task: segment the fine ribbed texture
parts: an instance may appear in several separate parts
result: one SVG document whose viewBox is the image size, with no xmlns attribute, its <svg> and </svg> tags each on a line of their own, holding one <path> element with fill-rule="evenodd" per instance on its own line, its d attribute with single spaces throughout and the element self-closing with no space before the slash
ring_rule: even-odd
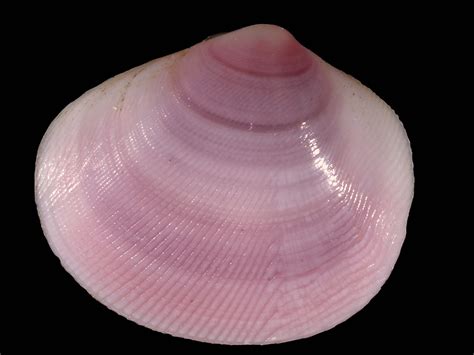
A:
<svg viewBox="0 0 474 355">
<path fill-rule="evenodd" d="M 207 342 L 234 344 L 257 344 L 278 343 L 313 335 L 337 325 L 358 311 L 376 294 L 392 270 L 403 242 L 413 190 L 413 174 L 409 141 L 395 113 L 369 89 L 329 65 L 303 47 L 283 28 L 259 24 L 200 43 L 189 49 L 130 70 L 96 87 L 68 106 L 50 126 L 39 148 L 36 173 L 36 201 L 45 235 L 62 264 L 89 293 L 112 310 L 140 324 L 164 333 Z"/>
</svg>

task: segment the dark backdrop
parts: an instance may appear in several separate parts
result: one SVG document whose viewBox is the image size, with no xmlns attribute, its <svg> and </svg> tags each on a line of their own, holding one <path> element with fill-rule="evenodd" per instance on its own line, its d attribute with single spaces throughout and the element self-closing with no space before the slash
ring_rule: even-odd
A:
<svg viewBox="0 0 474 355">
<path fill-rule="evenodd" d="M 22 204 L 22 217 L 17 225 L 21 233 L 15 233 L 15 249 L 1 250 L 15 261 L 8 263 L 3 272 L 13 280 L 3 293 L 5 311 L 0 320 L 5 331 L 0 336 L 0 350 L 1 354 L 21 353 L 20 349 L 30 348 L 50 353 L 91 352 L 101 349 L 107 353 L 116 351 L 140 354 L 182 351 L 227 352 L 231 353 L 252 352 L 315 353 L 384 352 L 395 349 L 405 352 L 421 347 L 427 349 L 454 348 L 462 345 L 464 328 L 457 319 L 461 310 L 456 300 L 447 297 L 454 282 L 440 253 L 449 249 L 437 236 L 443 230 L 432 228 L 437 219 L 426 210 L 432 191 L 429 183 L 427 134 L 427 107 L 434 105 L 433 98 L 426 94 L 433 84 L 429 80 L 440 65 L 431 61 L 439 56 L 439 47 L 432 45 L 440 40 L 437 23 L 425 23 L 418 17 L 405 14 L 391 21 L 382 14 L 364 19 L 354 18 L 348 21 L 333 13 L 321 13 L 290 15 L 283 10 L 280 15 L 257 15 L 251 11 L 244 17 L 233 17 L 231 3 L 225 15 L 195 16 L 193 21 L 163 13 L 140 19 L 146 8 L 117 15 L 111 14 L 92 21 L 88 13 L 72 21 L 72 10 L 34 22 L 25 35 L 15 42 L 14 58 L 22 73 L 17 93 L 25 98 L 16 110 L 22 118 L 19 122 L 26 155 L 22 162 L 26 182 L 21 189 L 27 194 L 27 201 Z M 188 47 L 212 34 L 229 31 L 255 23 L 273 23 L 287 28 L 303 44 L 331 64 L 362 81 L 390 105 L 399 115 L 411 140 L 415 166 L 415 196 L 408 224 L 407 238 L 393 273 L 378 295 L 362 311 L 331 330 L 310 338 L 280 345 L 241 347 L 212 345 L 176 338 L 149 330 L 119 316 L 96 301 L 65 272 L 51 251 L 42 233 L 36 212 L 33 193 L 33 174 L 36 151 L 42 136 L 50 123 L 63 107 L 86 91 L 114 75 L 153 59 Z M 319 23 L 322 16 L 329 22 Z"/>
</svg>

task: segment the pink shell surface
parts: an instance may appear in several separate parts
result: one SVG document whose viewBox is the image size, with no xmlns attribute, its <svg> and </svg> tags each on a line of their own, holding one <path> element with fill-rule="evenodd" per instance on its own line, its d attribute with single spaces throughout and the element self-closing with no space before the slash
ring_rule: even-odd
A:
<svg viewBox="0 0 474 355">
<path fill-rule="evenodd" d="M 260 25 L 246 28 L 200 43 L 189 49 L 130 70 L 89 91 L 62 111 L 50 126 L 39 148 L 36 173 L 36 201 L 45 235 L 62 264 L 91 295 L 111 309 L 143 326 L 173 335 L 213 343 L 240 344 L 278 343 L 311 336 L 337 325 L 361 309 L 376 294 L 393 269 L 405 236 L 406 223 L 413 194 L 413 173 L 410 148 L 406 133 L 394 112 L 371 91 L 352 78 L 334 68 L 300 45 L 288 32 L 276 26 Z"/>
</svg>

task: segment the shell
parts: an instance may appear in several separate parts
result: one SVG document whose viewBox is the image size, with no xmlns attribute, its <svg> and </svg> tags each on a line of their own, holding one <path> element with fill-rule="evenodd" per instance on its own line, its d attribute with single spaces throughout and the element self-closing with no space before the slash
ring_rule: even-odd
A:
<svg viewBox="0 0 474 355">
<path fill-rule="evenodd" d="M 187 50 L 151 62 L 110 79 L 73 102 L 54 120 L 42 141 L 38 154 L 35 181 L 36 201 L 44 233 L 65 269 L 96 299 L 132 321 L 158 331 L 205 342 L 233 344 L 259 344 L 278 343 L 311 336 L 335 326 L 361 309 L 378 291 L 393 269 L 406 233 L 406 223 L 413 194 L 413 173 L 410 146 L 405 132 L 395 113 L 369 89 L 326 63 L 298 43 L 286 30 L 270 25 L 256 25 L 207 40 Z"/>
</svg>

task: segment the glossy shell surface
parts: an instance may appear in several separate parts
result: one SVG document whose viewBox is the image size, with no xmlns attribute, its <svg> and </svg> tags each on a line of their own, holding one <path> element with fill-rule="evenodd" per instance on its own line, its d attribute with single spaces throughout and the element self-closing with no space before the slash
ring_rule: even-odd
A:
<svg viewBox="0 0 474 355">
<path fill-rule="evenodd" d="M 189 49 L 148 63 L 115 77 L 88 92 L 64 109 L 50 126 L 39 148 L 36 172 L 36 201 L 45 235 L 62 264 L 91 295 L 111 309 L 143 326 L 173 335 L 213 343 L 240 344 L 278 343 L 310 336 L 335 326 L 361 309 L 377 293 L 394 266 L 406 233 L 406 223 L 413 192 L 413 173 L 409 143 L 405 132 L 395 113 L 372 92 L 357 81 L 334 68 L 299 44 L 288 32 L 276 26 L 260 25 L 245 28 L 198 44 Z"/>
</svg>

